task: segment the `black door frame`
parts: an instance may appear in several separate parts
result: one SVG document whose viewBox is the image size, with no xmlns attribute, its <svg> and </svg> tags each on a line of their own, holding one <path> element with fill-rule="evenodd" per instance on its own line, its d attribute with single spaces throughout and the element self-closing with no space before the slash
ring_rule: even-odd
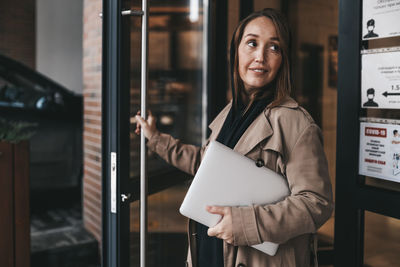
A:
<svg viewBox="0 0 400 267">
<path fill-rule="evenodd" d="M 362 0 L 339 0 L 339 34 L 338 97 L 337 130 L 336 189 L 335 230 L 334 239 L 334 264 L 338 267 L 359 267 L 363 266 L 364 254 L 364 212 L 369 211 L 400 219 L 400 193 L 393 191 L 365 185 L 365 177 L 358 175 L 360 117 L 361 89 L 361 36 Z"/>
<path fill-rule="evenodd" d="M 118 143 L 120 131 L 114 131 L 119 128 L 118 111 L 118 99 L 120 84 L 120 75 L 119 71 L 120 67 L 120 31 L 121 17 L 119 13 L 121 9 L 120 0 L 115 1 L 103 0 L 103 5 L 102 20 L 103 24 L 102 59 L 102 258 L 101 262 L 102 266 L 113 267 L 119 266 L 118 261 L 119 255 L 119 246 L 120 242 L 118 238 L 117 225 L 119 221 L 119 203 L 118 198 L 115 199 L 117 208 L 115 213 L 111 212 L 111 153 L 113 152 L 119 155 L 119 148 Z M 117 169 L 119 169 L 119 161 L 117 155 Z"/>
</svg>

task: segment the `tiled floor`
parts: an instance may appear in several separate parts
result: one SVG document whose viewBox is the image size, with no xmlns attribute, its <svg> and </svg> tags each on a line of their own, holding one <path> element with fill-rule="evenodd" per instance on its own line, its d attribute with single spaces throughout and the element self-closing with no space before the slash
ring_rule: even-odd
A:
<svg viewBox="0 0 400 267">
<path fill-rule="evenodd" d="M 98 266 L 99 257 L 98 256 L 98 243 L 93 236 L 86 231 L 83 227 L 80 205 L 70 208 L 57 208 L 31 214 L 31 267 L 38 267 L 55 266 L 60 267 L 91 267 Z"/>
</svg>

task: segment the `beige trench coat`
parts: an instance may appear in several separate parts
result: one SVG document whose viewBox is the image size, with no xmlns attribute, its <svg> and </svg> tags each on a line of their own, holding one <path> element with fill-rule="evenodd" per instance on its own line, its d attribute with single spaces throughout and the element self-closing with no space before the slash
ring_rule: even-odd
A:
<svg viewBox="0 0 400 267">
<path fill-rule="evenodd" d="M 225 267 L 243 266 L 254 267 L 262 266 L 271 267 L 310 266 L 311 244 L 315 232 L 331 215 L 333 209 L 332 192 L 327 163 L 323 148 L 321 132 L 308 113 L 291 98 L 287 98 L 280 106 L 272 108 L 267 107 L 253 122 L 244 133 L 233 149 L 254 160 L 261 158 L 267 167 L 286 177 L 292 194 L 282 201 L 272 205 L 257 205 L 246 207 L 232 207 L 234 245 L 230 245 L 225 242 L 223 251 Z M 169 163 L 192 175 L 196 173 L 205 150 L 209 142 L 216 139 L 231 107 L 231 103 L 226 106 L 209 126 L 212 131 L 210 138 L 203 147 L 184 144 L 168 135 L 160 133 L 154 135 L 147 143 L 148 147 L 157 153 Z M 281 244 L 275 256 L 270 256 L 248 246 L 261 243 L 265 241 L 269 241 Z M 196 266 L 194 223 L 189 221 L 189 241 L 188 266 Z"/>
</svg>

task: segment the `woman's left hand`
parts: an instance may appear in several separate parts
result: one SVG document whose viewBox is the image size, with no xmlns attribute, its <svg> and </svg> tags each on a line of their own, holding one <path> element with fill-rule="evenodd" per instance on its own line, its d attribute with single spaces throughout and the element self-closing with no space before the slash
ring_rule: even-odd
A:
<svg viewBox="0 0 400 267">
<path fill-rule="evenodd" d="M 222 215 L 222 217 L 218 224 L 208 229 L 208 235 L 210 236 L 214 236 L 220 239 L 222 239 L 226 242 L 230 244 L 233 244 L 233 233 L 232 216 L 231 209 L 230 207 L 216 206 L 207 206 L 206 208 L 209 213 Z"/>
</svg>

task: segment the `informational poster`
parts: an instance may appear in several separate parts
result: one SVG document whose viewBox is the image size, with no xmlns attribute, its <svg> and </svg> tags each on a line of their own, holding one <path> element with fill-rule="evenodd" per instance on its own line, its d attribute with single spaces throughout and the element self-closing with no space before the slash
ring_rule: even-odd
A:
<svg viewBox="0 0 400 267">
<path fill-rule="evenodd" d="M 400 0 L 364 0 L 363 3 L 362 39 L 365 40 L 371 39 L 391 37 L 400 35 L 400 25 L 399 21 L 400 15 Z"/>
<path fill-rule="evenodd" d="M 380 123 L 360 122 L 360 139 L 359 174 L 382 179 L 398 182 L 400 182 L 400 120 L 392 120 L 387 123 Z"/>
<path fill-rule="evenodd" d="M 361 108 L 368 108 L 395 109 L 400 109 L 400 51 L 392 49 L 390 52 L 385 52 L 371 53 L 362 53 L 361 88 Z"/>
</svg>

